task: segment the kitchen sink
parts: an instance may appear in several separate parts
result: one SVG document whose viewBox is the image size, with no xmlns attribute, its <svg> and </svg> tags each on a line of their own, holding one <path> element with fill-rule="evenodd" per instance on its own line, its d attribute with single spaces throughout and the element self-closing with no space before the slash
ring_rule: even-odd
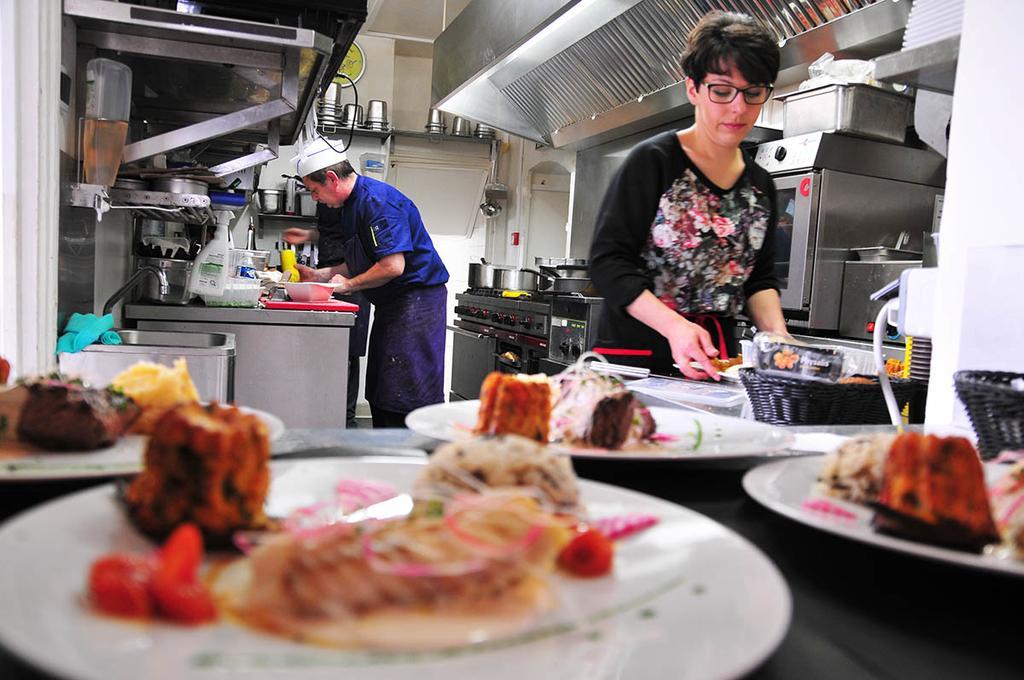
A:
<svg viewBox="0 0 1024 680">
<path fill-rule="evenodd" d="M 122 339 L 122 345 L 93 344 L 76 353 L 63 353 L 58 356 L 60 372 L 69 377 L 79 377 L 92 386 L 101 387 L 108 385 L 122 371 L 141 361 L 171 366 L 179 358 L 185 359 L 191 377 L 202 401 L 232 402 L 234 398 L 235 336 L 231 333 L 220 333 L 115 329 Z"/>
<path fill-rule="evenodd" d="M 225 333 L 152 331 L 129 329 L 116 330 L 122 341 L 123 345 L 101 346 L 96 347 L 112 351 L 134 351 L 135 346 L 186 348 L 229 348 L 234 352 L 234 334 Z"/>
</svg>

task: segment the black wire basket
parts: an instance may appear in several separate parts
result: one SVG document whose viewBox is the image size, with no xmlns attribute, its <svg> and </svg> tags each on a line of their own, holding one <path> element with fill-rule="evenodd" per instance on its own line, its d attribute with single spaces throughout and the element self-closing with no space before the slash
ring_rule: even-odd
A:
<svg viewBox="0 0 1024 680">
<path fill-rule="evenodd" d="M 992 457 L 1004 450 L 1024 449 L 1024 390 L 1015 389 L 1010 383 L 1016 379 L 1024 380 L 1024 374 L 992 371 L 959 371 L 954 374 L 954 382 L 958 397 L 963 402 L 977 437 L 982 458 Z"/>
<path fill-rule="evenodd" d="M 880 384 L 832 383 L 796 379 L 763 373 L 748 367 L 740 370 L 740 377 L 752 406 L 754 415 L 758 421 L 781 425 L 819 425 L 892 424 L 884 399 Z M 914 423 L 923 422 L 927 385 L 918 381 L 889 378 L 897 404 L 901 412 L 909 404 L 909 422 Z"/>
</svg>

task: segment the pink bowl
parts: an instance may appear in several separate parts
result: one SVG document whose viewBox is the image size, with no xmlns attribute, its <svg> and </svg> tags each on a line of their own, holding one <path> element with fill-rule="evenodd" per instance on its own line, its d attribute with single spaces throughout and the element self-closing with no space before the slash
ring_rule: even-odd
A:
<svg viewBox="0 0 1024 680">
<path fill-rule="evenodd" d="M 301 302 L 322 302 L 331 299 L 335 287 L 333 284 L 312 282 L 290 282 L 284 284 L 287 294 L 291 300 Z"/>
</svg>

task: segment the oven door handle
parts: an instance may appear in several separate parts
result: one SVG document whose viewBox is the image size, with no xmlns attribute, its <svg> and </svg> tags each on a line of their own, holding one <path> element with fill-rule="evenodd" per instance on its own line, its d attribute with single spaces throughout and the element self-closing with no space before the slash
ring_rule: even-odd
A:
<svg viewBox="0 0 1024 680">
<path fill-rule="evenodd" d="M 469 338 L 474 339 L 483 339 L 491 337 L 480 333 L 476 333 L 470 332 L 456 326 L 448 325 L 447 330 L 451 331 L 456 334 L 462 335 Z"/>
</svg>

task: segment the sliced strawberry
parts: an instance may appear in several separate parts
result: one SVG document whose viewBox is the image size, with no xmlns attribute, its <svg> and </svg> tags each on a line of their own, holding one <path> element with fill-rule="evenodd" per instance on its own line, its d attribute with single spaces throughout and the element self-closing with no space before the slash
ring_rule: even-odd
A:
<svg viewBox="0 0 1024 680">
<path fill-rule="evenodd" d="M 89 576 L 89 594 L 95 607 L 105 613 L 116 616 L 138 618 L 150 618 L 153 613 L 153 604 L 150 597 L 150 587 L 154 566 L 152 561 L 146 558 L 131 555 L 113 554 L 101 558 L 92 564 Z"/>
<path fill-rule="evenodd" d="M 611 541 L 602 533 L 595 529 L 589 529 L 574 537 L 563 549 L 558 558 L 559 565 L 571 574 L 586 577 L 593 577 L 605 575 L 611 571 L 613 561 L 614 547 Z"/>
</svg>

